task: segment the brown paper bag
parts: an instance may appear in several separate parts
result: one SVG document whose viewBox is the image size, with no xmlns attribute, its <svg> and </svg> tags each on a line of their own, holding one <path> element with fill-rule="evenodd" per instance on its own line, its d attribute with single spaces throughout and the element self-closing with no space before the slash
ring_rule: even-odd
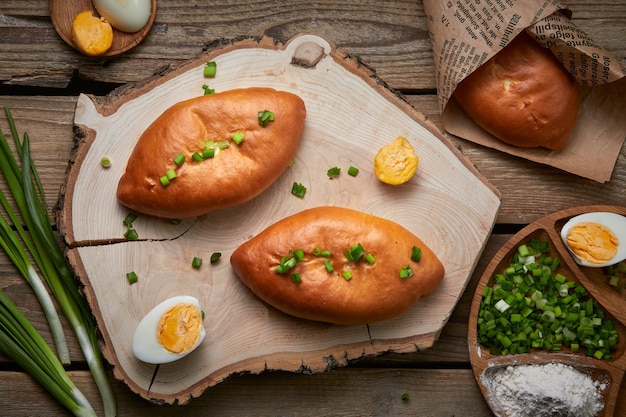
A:
<svg viewBox="0 0 626 417">
<path fill-rule="evenodd" d="M 570 21 L 571 13 L 557 0 L 424 0 L 434 55 L 439 102 L 444 129 L 451 134 L 479 144 L 540 163 L 546 164 L 601 183 L 609 180 L 626 135 L 626 83 L 625 72 L 616 59 L 596 44 Z M 475 124 L 451 96 L 459 82 L 503 48 L 523 30 L 540 43 L 549 48 L 581 85 L 581 105 L 576 127 L 566 147 L 557 152 L 541 148 L 528 149 L 511 146 L 490 135 Z"/>
</svg>

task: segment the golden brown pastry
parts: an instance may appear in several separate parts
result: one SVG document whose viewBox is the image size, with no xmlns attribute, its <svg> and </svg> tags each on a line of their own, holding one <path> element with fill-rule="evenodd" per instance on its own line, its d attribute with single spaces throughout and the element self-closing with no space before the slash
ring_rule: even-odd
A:
<svg viewBox="0 0 626 417">
<path fill-rule="evenodd" d="M 231 257 L 231 264 L 236 274 L 258 297 L 279 310 L 295 317 L 344 325 L 363 324 L 389 319 L 405 312 L 421 298 L 433 292 L 443 280 L 444 268 L 437 256 L 417 237 L 395 222 L 350 209 L 335 207 L 318 207 L 303 211 L 279 221 L 237 248 Z M 421 253 L 419 261 L 412 259 L 414 253 Z"/>
<path fill-rule="evenodd" d="M 504 142 L 522 148 L 544 147 L 551 150 L 560 150 L 565 146 L 570 137 L 575 125 L 579 109 L 579 88 L 575 81 L 549 50 L 540 46 L 527 33 L 523 32 L 508 45 L 459 84 L 454 92 L 454 97 L 469 116 L 482 128 Z"/>
<path fill-rule="evenodd" d="M 118 183 L 117 198 L 121 203 L 138 212 L 166 218 L 187 218 L 230 207 L 251 200 L 271 185 L 284 171 L 293 159 L 303 131 L 306 112 L 304 102 L 296 95 L 267 88 L 250 88 L 233 90 L 202 96 L 178 103 L 168 109 L 151 124 L 141 136 L 130 157 L 125 172 Z"/>
</svg>

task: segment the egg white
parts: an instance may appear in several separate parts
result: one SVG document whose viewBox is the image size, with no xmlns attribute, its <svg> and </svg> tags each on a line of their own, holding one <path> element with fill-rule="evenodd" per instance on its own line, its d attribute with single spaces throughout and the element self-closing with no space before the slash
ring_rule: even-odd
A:
<svg viewBox="0 0 626 417">
<path fill-rule="evenodd" d="M 561 237 L 565 245 L 570 252 L 575 262 L 582 266 L 597 267 L 603 267 L 615 264 L 626 259 L 626 217 L 615 213 L 607 212 L 590 212 L 573 217 L 564 225 L 561 231 Z M 607 227 L 614 233 L 618 240 L 617 252 L 615 256 L 605 263 L 599 264 L 589 262 L 576 256 L 567 243 L 567 236 L 571 228 L 582 222 L 592 222 L 601 224 Z"/>
<path fill-rule="evenodd" d="M 115 28 L 123 32 L 132 33 L 137 32 L 143 28 L 148 22 L 152 13 L 151 0 L 127 0 L 123 1 L 115 0 L 93 0 L 93 4 L 98 13 L 103 17 Z"/>
<path fill-rule="evenodd" d="M 167 310 L 175 305 L 182 303 L 190 303 L 195 305 L 201 310 L 199 302 L 196 298 L 189 296 L 175 296 L 160 303 L 144 316 L 136 328 L 133 338 L 132 346 L 133 354 L 140 360 L 147 363 L 156 364 L 162 364 L 175 361 L 189 354 L 197 348 L 204 339 L 206 332 L 203 325 L 200 330 L 200 337 L 194 346 L 186 352 L 176 354 L 169 351 L 158 342 L 157 337 L 157 327 L 161 317 Z"/>
</svg>

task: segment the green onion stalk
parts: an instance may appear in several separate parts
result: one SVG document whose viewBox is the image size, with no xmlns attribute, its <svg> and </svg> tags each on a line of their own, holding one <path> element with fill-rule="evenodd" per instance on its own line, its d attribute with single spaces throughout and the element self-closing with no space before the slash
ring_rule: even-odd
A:
<svg viewBox="0 0 626 417">
<path fill-rule="evenodd" d="M 24 369 L 39 383 L 64 406 L 76 416 L 96 416 L 95 412 L 84 395 L 75 385 L 66 372 L 63 366 L 52 350 L 31 323 L 15 305 L 4 292 L 0 290 L 0 350 Z"/>
<path fill-rule="evenodd" d="M 11 226 L 4 217 L 0 216 L 0 245 L 16 267 L 25 280 L 29 283 L 40 304 L 48 322 L 51 330 L 57 354 L 62 364 L 66 365 L 70 364 L 70 355 L 65 335 L 61 321 L 51 296 L 36 270 L 32 264 L 26 252 L 18 239 L 17 233 L 21 236 L 22 240 L 27 247 L 31 247 L 32 243 L 26 234 L 22 226 L 16 220 L 15 213 L 11 208 L 3 192 L 0 189 L 0 199 L 8 215 L 11 219 L 17 232 L 14 231 Z"/>
<path fill-rule="evenodd" d="M 37 264 L 57 302 L 75 334 L 102 398 L 105 416 L 113 416 L 117 414 L 116 403 L 98 344 L 95 320 L 85 299 L 81 296 L 78 283 L 74 276 L 56 239 L 48 212 L 42 185 L 30 153 L 30 142 L 28 134 L 24 134 L 23 142 L 20 142 L 19 136 L 9 109 L 5 110 L 21 165 L 21 169 L 9 147 L 4 135 L 0 130 L 0 168 L 6 180 L 27 229 L 31 234 L 32 245 L 26 247 Z"/>
</svg>

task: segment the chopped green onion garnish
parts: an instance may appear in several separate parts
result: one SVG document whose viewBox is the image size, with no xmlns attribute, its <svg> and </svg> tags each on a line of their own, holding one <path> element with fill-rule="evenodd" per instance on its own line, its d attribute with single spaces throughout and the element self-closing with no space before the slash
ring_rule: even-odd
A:
<svg viewBox="0 0 626 417">
<path fill-rule="evenodd" d="M 326 260 L 324 263 L 325 267 L 328 273 L 329 272 L 333 272 L 334 270 L 334 268 L 329 260 Z"/>
<path fill-rule="evenodd" d="M 258 114 L 258 122 L 260 126 L 265 127 L 267 126 L 269 122 L 274 120 L 274 113 L 268 110 L 263 110 L 265 111 L 259 111 Z"/>
<path fill-rule="evenodd" d="M 197 269 L 201 267 L 203 261 L 202 258 L 194 257 L 192 261 L 192 267 Z"/>
<path fill-rule="evenodd" d="M 207 149 L 214 149 L 215 147 L 215 141 L 213 140 L 206 140 L 208 141 L 204 141 L 204 148 Z"/>
<path fill-rule="evenodd" d="M 327 176 L 331 178 L 334 177 L 338 176 L 340 173 L 340 168 L 339 168 L 335 166 L 327 170 Z"/>
<path fill-rule="evenodd" d="M 327 250 L 323 250 L 317 247 L 313 249 L 313 253 L 315 256 L 328 257 L 332 256 L 331 252 Z"/>
<path fill-rule="evenodd" d="M 126 217 L 124 218 L 123 223 L 126 227 L 131 228 L 133 225 L 133 223 L 137 218 L 138 217 L 136 213 L 130 212 L 132 213 L 128 213 Z"/>
<path fill-rule="evenodd" d="M 177 175 L 175 170 L 173 169 L 168 169 L 166 172 L 166 176 L 170 181 L 175 178 L 176 178 Z"/>
<path fill-rule="evenodd" d="M 275 271 L 280 274 L 284 274 L 296 266 L 297 262 L 297 260 L 294 256 L 289 257 L 283 256 L 280 263 L 277 267 Z"/>
<path fill-rule="evenodd" d="M 161 179 L 159 179 L 162 186 L 165 187 L 169 185 L 170 183 L 170 181 L 166 174 L 163 176 L 159 178 Z"/>
<path fill-rule="evenodd" d="M 365 258 L 368 263 L 368 264 L 373 265 L 375 262 L 375 257 L 370 253 L 368 253 Z"/>
<path fill-rule="evenodd" d="M 107 156 L 103 156 L 101 159 L 101 166 L 105 168 L 109 168 L 111 165 L 111 160 Z"/>
<path fill-rule="evenodd" d="M 218 262 L 221 257 L 221 252 L 213 252 L 210 258 L 210 263 L 212 264 Z"/>
<path fill-rule="evenodd" d="M 203 157 L 198 151 L 192 153 L 192 159 L 197 162 L 199 162 L 203 161 L 204 158 Z"/>
<path fill-rule="evenodd" d="M 215 77 L 216 73 L 216 69 L 217 65 L 215 61 L 208 61 L 205 66 L 203 72 L 204 77 L 210 78 Z"/>
<path fill-rule="evenodd" d="M 215 89 L 211 89 L 208 85 L 203 85 L 202 87 L 204 91 L 204 95 L 210 95 L 215 93 Z"/>
<path fill-rule="evenodd" d="M 138 281 L 138 277 L 136 273 L 133 271 L 126 273 L 126 277 L 128 281 L 131 285 L 137 282 Z"/>
<path fill-rule="evenodd" d="M 350 260 L 357 262 L 365 255 L 365 251 L 361 244 L 359 243 L 351 246 L 350 251 Z"/>
<path fill-rule="evenodd" d="M 293 252 L 293 256 L 297 259 L 295 260 L 299 261 L 304 259 L 304 250 L 302 249 L 298 249 L 294 251 Z"/>
<path fill-rule="evenodd" d="M 504 299 L 500 299 L 495 305 L 495 308 L 502 313 L 506 311 L 506 310 L 510 308 L 510 306 Z"/>
<path fill-rule="evenodd" d="M 214 148 L 211 148 L 207 149 L 203 149 L 202 152 L 202 158 L 205 159 L 210 159 L 214 157 L 215 153 L 215 149 Z"/>
<path fill-rule="evenodd" d="M 413 245 L 411 255 L 411 260 L 415 261 L 416 262 L 420 262 L 422 256 L 422 252 L 420 247 L 414 246 Z"/>
<path fill-rule="evenodd" d="M 237 131 L 232 134 L 232 139 L 234 143 L 238 145 L 242 143 L 245 139 L 243 132 Z"/>
<path fill-rule="evenodd" d="M 301 281 L 301 274 L 299 273 L 294 273 L 291 275 L 292 281 L 292 282 L 296 283 L 300 283 Z"/>
<path fill-rule="evenodd" d="M 128 240 L 137 240 L 138 238 L 138 234 L 136 230 L 132 228 L 130 228 L 124 233 L 124 237 Z"/>
<path fill-rule="evenodd" d="M 353 276 L 351 272 L 346 270 L 346 271 L 343 272 L 342 275 L 345 280 L 350 280 Z"/>
<path fill-rule="evenodd" d="M 403 279 L 411 277 L 414 273 L 410 266 L 407 263 L 399 272 L 399 277 Z"/>
<path fill-rule="evenodd" d="M 303 184 L 294 182 L 292 186 L 291 193 L 296 196 L 302 198 L 304 197 L 307 190 L 305 186 Z"/>
<path fill-rule="evenodd" d="M 223 150 L 229 147 L 230 146 L 228 141 L 220 141 L 217 145 L 219 150 Z"/>
<path fill-rule="evenodd" d="M 588 295 L 584 287 L 568 280 L 565 274 L 555 270 L 559 263 L 559 259 L 550 255 L 550 247 L 547 242 L 532 239 L 526 244 L 520 245 L 514 253 L 511 264 L 493 276 L 493 284 L 484 288 L 477 322 L 478 342 L 488 347 L 491 354 L 498 355 L 525 353 L 533 349 L 541 349 L 556 351 L 569 347 L 572 352 L 582 351 L 586 355 L 609 361 L 617 343 L 618 335 L 611 320 L 605 320 L 605 313 L 597 302 Z"/>
<path fill-rule="evenodd" d="M 531 254 L 529 248 L 527 247 L 528 246 L 523 244 L 518 247 L 518 253 L 520 257 L 527 257 Z"/>
<path fill-rule="evenodd" d="M 185 159 L 185 157 L 183 153 L 179 153 L 174 159 L 174 163 L 178 166 L 181 166 L 183 163 Z"/>
<path fill-rule="evenodd" d="M 350 166 L 348 170 L 348 174 L 351 176 L 355 177 L 358 174 L 359 170 L 359 169 L 353 166 Z"/>
</svg>

